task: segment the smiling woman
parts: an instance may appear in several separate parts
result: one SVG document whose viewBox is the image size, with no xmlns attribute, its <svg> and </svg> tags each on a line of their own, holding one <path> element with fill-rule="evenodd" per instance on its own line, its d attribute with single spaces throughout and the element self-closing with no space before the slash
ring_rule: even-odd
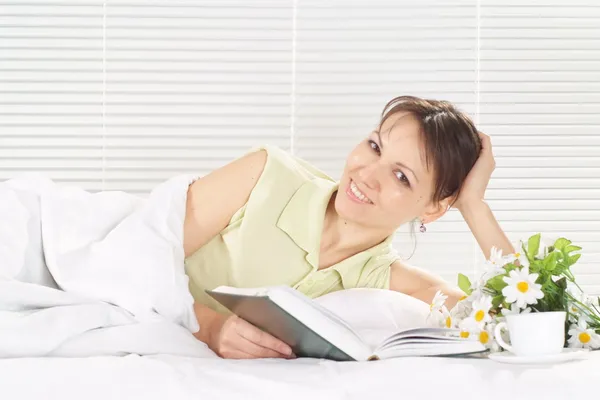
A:
<svg viewBox="0 0 600 400">
<path fill-rule="evenodd" d="M 513 248 L 483 201 L 484 192 L 494 166 L 488 137 L 478 132 L 471 120 L 447 102 L 404 96 L 391 100 L 385 107 L 378 127 L 354 148 L 348 156 L 341 178 L 338 182 L 307 162 L 276 147 L 263 146 L 196 181 L 189 189 L 184 235 L 186 271 L 190 278 L 190 289 L 196 301 L 196 312 L 200 327 L 197 337 L 222 356 L 236 358 L 267 357 L 289 357 L 291 350 L 288 346 L 228 312 L 206 294 L 205 290 L 222 285 L 245 287 L 288 285 L 313 298 L 335 291 L 359 287 L 392 289 L 429 302 L 437 290 L 442 289 L 450 297 L 448 303 L 456 302 L 462 293 L 434 275 L 402 263 L 391 245 L 394 234 L 400 226 L 416 219 L 425 225 L 439 218 L 453 205 L 460 209 L 485 253 L 493 245 L 509 253 Z"/>
<path fill-rule="evenodd" d="M 377 206 L 357 212 L 351 202 L 346 204 L 342 199 L 336 203 L 336 208 L 341 215 L 348 214 L 348 218 L 371 228 L 380 230 L 379 236 L 393 231 L 418 217 L 422 223 L 429 223 L 439 218 L 460 195 L 461 184 L 475 163 L 481 151 L 481 141 L 473 122 L 450 103 L 444 101 L 426 100 L 410 96 L 401 96 L 390 101 L 383 110 L 381 122 L 375 130 L 352 150 L 348 157 L 339 185 L 350 193 L 360 193 L 359 199 L 365 199 Z"/>
</svg>

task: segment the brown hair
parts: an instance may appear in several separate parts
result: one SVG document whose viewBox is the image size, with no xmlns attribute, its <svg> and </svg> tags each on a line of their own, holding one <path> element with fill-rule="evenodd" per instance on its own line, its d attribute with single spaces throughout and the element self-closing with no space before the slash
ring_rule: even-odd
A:
<svg viewBox="0 0 600 400">
<path fill-rule="evenodd" d="M 379 126 L 379 131 L 386 120 L 396 112 L 409 112 L 420 122 L 425 152 L 425 162 L 428 168 L 433 167 L 435 179 L 435 189 L 430 200 L 435 203 L 452 196 L 458 197 L 463 183 L 480 154 L 482 146 L 478 131 L 473 122 L 466 114 L 457 109 L 454 105 L 447 101 L 424 99 L 413 96 L 400 96 L 389 101 L 382 111 L 382 116 Z"/>
</svg>

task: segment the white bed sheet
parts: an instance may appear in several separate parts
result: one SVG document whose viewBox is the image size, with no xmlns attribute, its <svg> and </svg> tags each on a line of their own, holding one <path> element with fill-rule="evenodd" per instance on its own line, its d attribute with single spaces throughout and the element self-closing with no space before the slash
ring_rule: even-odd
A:
<svg viewBox="0 0 600 400">
<path fill-rule="evenodd" d="M 600 352 L 592 352 L 586 359 L 545 366 L 524 366 L 501 364 L 485 359 L 411 358 L 359 363 L 339 363 L 317 359 L 277 360 L 231 360 L 166 356 L 142 356 L 75 358 L 29 358 L 0 360 L 0 398 L 5 399 L 145 399 L 328 399 L 433 399 L 437 400 L 496 399 L 508 400 L 525 399 L 596 399 L 600 382 Z"/>
</svg>

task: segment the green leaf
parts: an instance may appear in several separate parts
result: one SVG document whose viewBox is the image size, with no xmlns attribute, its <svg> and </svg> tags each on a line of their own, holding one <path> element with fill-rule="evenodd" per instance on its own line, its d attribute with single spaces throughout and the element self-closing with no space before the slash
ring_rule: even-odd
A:
<svg viewBox="0 0 600 400">
<path fill-rule="evenodd" d="M 559 250 L 562 251 L 566 248 L 565 247 L 572 243 L 571 241 L 565 238 L 558 238 L 554 244 L 554 247 Z"/>
<path fill-rule="evenodd" d="M 568 259 L 568 263 L 571 265 L 575 264 L 579 259 L 581 256 L 581 254 L 576 254 L 572 256 L 569 256 Z"/>
<path fill-rule="evenodd" d="M 492 304 L 494 308 L 498 308 L 503 301 L 504 300 L 504 296 L 501 294 L 492 298 Z"/>
<path fill-rule="evenodd" d="M 566 253 L 570 253 L 574 251 L 578 251 L 582 249 L 581 247 L 573 245 L 567 245 L 564 249 L 563 251 Z"/>
<path fill-rule="evenodd" d="M 511 262 L 504 265 L 503 268 L 506 270 L 507 274 L 511 271 L 519 268 L 518 266 Z M 507 276 L 506 274 L 503 276 Z"/>
<path fill-rule="evenodd" d="M 471 283 L 468 277 L 461 273 L 459 273 L 458 276 L 458 285 L 460 289 L 468 295 L 472 294 Z"/>
<path fill-rule="evenodd" d="M 507 286 L 507 283 L 503 281 L 504 275 L 500 275 L 493 278 L 492 278 L 488 281 L 486 286 L 488 286 L 494 290 L 494 291 L 501 292 L 503 288 Z"/>
<path fill-rule="evenodd" d="M 530 273 L 539 273 L 544 269 L 545 265 L 543 261 L 541 260 L 534 260 L 530 262 L 529 269 Z"/>
<path fill-rule="evenodd" d="M 566 278 L 563 277 L 555 282 L 554 283 L 560 288 L 564 290 L 566 290 L 567 286 L 567 283 Z"/>
<path fill-rule="evenodd" d="M 541 234 L 539 232 L 538 234 L 531 236 L 528 240 L 528 245 L 527 254 L 528 258 L 530 261 L 534 259 L 534 257 L 538 254 L 540 243 L 541 238 Z"/>
<path fill-rule="evenodd" d="M 548 271 L 554 271 L 557 265 L 559 254 L 560 253 L 554 252 L 548 255 L 543 261 L 544 269 Z"/>
</svg>

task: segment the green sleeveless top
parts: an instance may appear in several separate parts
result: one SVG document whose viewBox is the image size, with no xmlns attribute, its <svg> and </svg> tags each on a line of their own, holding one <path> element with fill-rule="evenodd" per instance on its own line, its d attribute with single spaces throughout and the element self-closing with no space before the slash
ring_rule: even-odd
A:
<svg viewBox="0 0 600 400">
<path fill-rule="evenodd" d="M 258 287 L 278 285 L 287 285 L 313 298 L 338 290 L 361 287 L 389 289 L 390 265 L 399 257 L 391 245 L 393 236 L 374 246 L 327 268 L 318 271 L 320 244 L 325 212 L 331 197 L 338 188 L 337 182 L 307 162 L 273 146 L 260 146 L 250 151 L 267 150 L 267 159 L 264 169 L 248 199 L 247 203 L 234 214 L 226 228 L 185 260 L 185 270 L 190 279 L 189 285 L 191 293 L 196 301 L 220 312 L 228 311 L 203 291 L 222 285 L 238 287 Z"/>
</svg>

